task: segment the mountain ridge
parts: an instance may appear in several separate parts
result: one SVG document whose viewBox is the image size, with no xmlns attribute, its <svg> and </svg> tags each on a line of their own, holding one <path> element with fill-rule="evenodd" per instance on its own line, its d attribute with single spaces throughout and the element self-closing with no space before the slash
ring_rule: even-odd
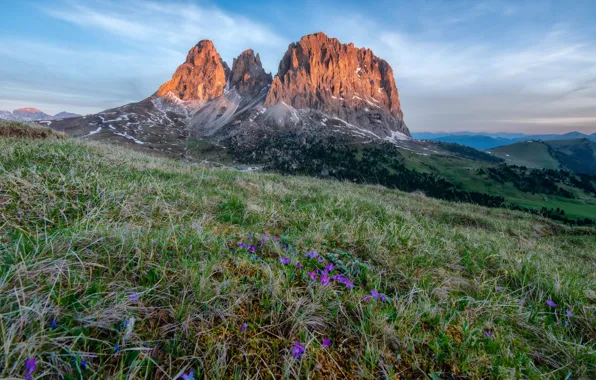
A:
<svg viewBox="0 0 596 380">
<path fill-rule="evenodd" d="M 233 62 L 231 69 L 221 57 L 211 40 L 202 40 L 190 49 L 185 60 L 176 70 L 170 79 L 160 86 L 156 92 L 145 100 L 84 117 L 52 123 L 51 127 L 78 137 L 116 141 L 164 151 L 174 145 L 173 151 L 184 154 L 184 148 L 177 149 L 193 139 L 205 139 L 215 144 L 226 146 L 241 143 L 248 149 L 255 146 L 261 138 L 295 130 L 301 135 L 319 135 L 324 139 L 339 137 L 369 143 L 388 141 L 395 142 L 410 139 L 410 133 L 404 121 L 393 71 L 387 62 L 375 56 L 370 49 L 355 48 L 353 44 L 344 44 L 321 33 L 304 36 L 299 42 L 292 43 L 280 63 L 280 72 L 274 78 L 263 69 L 259 54 L 250 49 L 243 51 Z M 295 62 L 284 63 L 293 56 L 297 57 Z M 323 62 L 314 70 L 315 62 Z"/>
<path fill-rule="evenodd" d="M 581 138 L 586 138 L 592 141 L 596 141 L 596 132 L 590 135 L 575 131 L 569 132 L 562 134 L 547 134 L 529 135 L 518 133 L 514 133 L 494 132 L 496 133 L 480 132 L 477 133 L 468 131 L 469 132 L 454 132 L 450 133 L 446 132 L 416 132 L 412 133 L 413 137 L 419 139 L 455 143 L 479 149 L 491 149 L 500 146 L 508 145 L 523 141 L 540 140 L 548 141 L 553 140 L 569 140 Z"/>
<path fill-rule="evenodd" d="M 51 121 L 66 118 L 81 117 L 81 115 L 64 111 L 61 112 L 55 115 L 50 115 L 36 108 L 32 107 L 26 107 L 24 108 L 20 108 L 13 111 L 13 112 L 0 110 L 0 119 L 6 120 L 25 121 Z"/>
</svg>

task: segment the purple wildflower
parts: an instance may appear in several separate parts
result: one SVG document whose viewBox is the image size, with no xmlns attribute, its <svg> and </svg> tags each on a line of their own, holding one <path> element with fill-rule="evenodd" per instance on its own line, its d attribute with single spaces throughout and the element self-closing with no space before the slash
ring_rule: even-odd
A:
<svg viewBox="0 0 596 380">
<path fill-rule="evenodd" d="M 247 244 L 244 243 L 244 242 L 240 242 L 236 245 L 238 245 L 238 247 L 242 249 L 247 248 Z"/>
<path fill-rule="evenodd" d="M 245 322 L 241 325 L 240 332 L 242 332 L 246 331 L 248 327 L 246 322 Z"/>
<path fill-rule="evenodd" d="M 555 307 L 558 305 L 555 302 L 549 299 L 549 300 L 546 301 L 546 303 L 549 307 L 553 308 L 551 307 Z"/>
<path fill-rule="evenodd" d="M 524 298 L 522 298 L 520 302 L 521 307 L 522 306 L 525 306 L 526 304 L 526 299 Z"/>
<path fill-rule="evenodd" d="M 335 268 L 334 264 L 328 264 L 325 268 L 326 271 L 329 272 L 333 271 Z"/>
<path fill-rule="evenodd" d="M 320 255 L 317 259 L 317 260 L 319 263 L 323 263 L 324 261 L 324 260 Z"/>
<path fill-rule="evenodd" d="M 249 245 L 248 248 L 249 251 L 254 252 L 256 251 L 256 246 L 252 245 Z"/>
<path fill-rule="evenodd" d="M 327 270 L 321 270 L 320 273 L 322 276 L 327 276 L 329 274 Z"/>
<path fill-rule="evenodd" d="M 313 280 L 316 281 L 318 277 L 317 273 L 315 272 L 308 272 L 309 277 Z"/>
<path fill-rule="evenodd" d="M 280 257 L 279 260 L 281 264 L 287 265 L 291 263 L 291 258 L 287 257 L 283 258 L 284 257 Z"/>
<path fill-rule="evenodd" d="M 499 286 L 496 286 L 495 288 L 496 292 L 497 292 L 499 293 L 503 291 L 503 288 Z"/>
<path fill-rule="evenodd" d="M 305 347 L 298 341 L 296 341 L 294 345 L 293 345 L 291 349 L 291 353 L 296 359 L 300 359 L 303 355 L 305 351 Z"/>
<path fill-rule="evenodd" d="M 129 294 L 128 299 L 129 301 L 134 302 L 138 302 L 139 300 L 138 294 L 133 292 L 134 293 Z"/>
<path fill-rule="evenodd" d="M 304 266 L 299 262 L 296 263 L 296 268 L 300 269 L 304 269 Z"/>
<path fill-rule="evenodd" d="M 569 317 L 569 318 L 574 316 L 573 312 L 569 309 L 567 309 L 566 312 L 566 316 Z"/>
<path fill-rule="evenodd" d="M 50 325 L 51 330 L 52 329 L 56 329 L 57 327 L 57 320 L 55 319 L 53 319 Z"/>
<path fill-rule="evenodd" d="M 372 289 L 371 294 L 372 299 L 377 300 L 381 300 L 379 301 L 386 302 L 387 300 L 386 294 L 380 293 L 376 290 L 373 290 Z"/>
<path fill-rule="evenodd" d="M 566 320 L 565 323 L 565 327 L 569 327 L 570 325 L 570 324 L 569 320 Z"/>
<path fill-rule="evenodd" d="M 364 297 L 364 301 L 368 303 L 371 301 L 371 297 L 367 295 L 367 296 Z"/>
<path fill-rule="evenodd" d="M 349 289 L 350 289 L 354 288 L 354 284 L 346 277 L 345 277 L 342 275 L 339 274 L 337 275 L 332 276 L 332 279 L 343 284 Z"/>
<path fill-rule="evenodd" d="M 491 332 L 487 331 L 485 331 L 484 334 L 488 339 L 489 337 L 489 339 L 493 337 L 493 334 Z"/>
<path fill-rule="evenodd" d="M 326 275 L 322 275 L 321 278 L 321 283 L 324 287 L 325 286 L 329 285 L 331 281 L 329 277 Z"/>
<path fill-rule="evenodd" d="M 270 238 L 270 235 L 269 235 L 265 233 L 263 233 L 262 236 L 262 238 L 266 240 Z"/>
<path fill-rule="evenodd" d="M 28 358 L 25 362 L 25 376 L 24 376 L 26 380 L 31 380 L 33 379 L 32 374 L 36 371 L 37 367 L 36 360 L 35 358 Z"/>
<path fill-rule="evenodd" d="M 275 242 L 279 241 L 279 238 L 274 236 L 272 239 L 274 240 L 272 241 L 277 241 Z"/>
<path fill-rule="evenodd" d="M 194 370 L 190 370 L 190 371 L 187 376 L 187 374 L 182 374 L 180 377 L 180 379 L 185 380 L 195 380 L 194 377 Z"/>
<path fill-rule="evenodd" d="M 309 258 L 314 259 L 318 256 L 318 253 L 315 251 L 311 252 L 309 252 L 305 253 L 305 257 Z"/>
<path fill-rule="evenodd" d="M 332 343 L 330 339 L 326 337 L 323 339 L 322 346 L 323 347 L 331 347 Z"/>
<path fill-rule="evenodd" d="M 332 276 L 332 279 L 338 282 L 343 283 L 344 283 L 346 279 L 347 280 L 345 277 L 339 274 L 337 275 Z"/>
<path fill-rule="evenodd" d="M 246 237 L 250 240 L 252 240 L 254 236 L 254 235 L 255 234 L 251 233 Z"/>
</svg>

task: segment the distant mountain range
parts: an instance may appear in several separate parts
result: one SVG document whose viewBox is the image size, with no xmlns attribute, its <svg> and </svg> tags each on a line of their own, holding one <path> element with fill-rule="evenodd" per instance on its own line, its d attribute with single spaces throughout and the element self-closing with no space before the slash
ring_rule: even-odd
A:
<svg viewBox="0 0 596 380">
<path fill-rule="evenodd" d="M 596 142 L 596 133 L 588 135 L 578 132 L 571 132 L 564 134 L 529 135 L 516 133 L 488 133 L 482 132 L 478 133 L 470 132 L 439 133 L 425 132 L 413 132 L 412 136 L 417 139 L 439 141 L 444 142 L 455 143 L 483 150 L 495 148 L 495 147 L 509 145 L 525 141 L 544 141 L 563 140 L 586 139 Z"/>
<path fill-rule="evenodd" d="M 14 112 L 6 111 L 0 111 L 0 119 L 8 120 L 25 121 L 46 121 L 59 120 L 69 118 L 79 117 L 82 115 L 66 112 L 61 112 L 53 116 L 46 113 L 38 109 L 34 108 L 23 108 L 12 111 Z"/>
</svg>

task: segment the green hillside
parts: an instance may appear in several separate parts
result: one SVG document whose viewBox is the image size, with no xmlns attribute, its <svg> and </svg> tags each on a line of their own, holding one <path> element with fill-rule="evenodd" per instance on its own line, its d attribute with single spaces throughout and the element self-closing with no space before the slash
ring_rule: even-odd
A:
<svg viewBox="0 0 596 380">
<path fill-rule="evenodd" d="M 491 149 L 490 152 L 496 156 L 505 159 L 507 163 L 534 168 L 556 169 L 558 168 L 570 170 L 579 173 L 592 174 L 596 174 L 596 142 L 585 139 L 527 142 L 523 142 Z"/>
<path fill-rule="evenodd" d="M 259 146 L 249 149 L 242 145 L 232 146 L 228 153 L 241 162 L 254 163 L 255 159 L 268 170 L 295 175 L 308 175 L 365 184 L 377 184 L 409 192 L 421 192 L 428 196 L 451 201 L 472 203 L 484 206 L 506 208 L 521 208 L 570 223 L 596 223 L 596 177 L 579 175 L 572 172 L 555 170 L 548 171 L 505 165 L 502 159 L 481 151 L 455 144 L 408 141 L 397 146 L 393 144 L 355 144 L 351 142 L 304 137 L 300 138 L 289 134 L 261 140 Z"/>
<path fill-rule="evenodd" d="M 560 168 L 560 164 L 551 154 L 549 146 L 547 143 L 540 141 L 530 141 L 528 142 L 522 142 L 510 145 L 503 146 L 490 149 L 489 152 L 501 158 L 505 159 L 507 163 L 534 168 L 556 169 Z"/>
<path fill-rule="evenodd" d="M 448 202 L 370 185 L 216 168 L 153 157 L 111 146 L 65 140 L 19 140 L 0 137 L 0 378 L 22 378 L 26 358 L 36 358 L 36 378 L 176 378 L 193 370 L 195 378 L 364 378 L 368 379 L 455 378 L 527 378 L 592 379 L 596 360 L 596 294 L 593 264 L 596 259 L 596 228 L 566 226 L 526 213 Z M 325 278 L 320 271 L 327 267 L 330 272 Z"/>
<path fill-rule="evenodd" d="M 536 191 L 532 191 L 511 181 L 496 179 L 488 175 L 489 169 L 502 170 L 503 165 L 497 164 L 492 164 L 482 161 L 467 160 L 456 157 L 422 156 L 414 153 L 404 152 L 406 166 L 417 171 L 431 173 L 445 178 L 452 183 L 465 191 L 483 193 L 503 197 L 506 204 L 537 210 L 544 208 L 551 209 L 563 209 L 567 218 L 582 219 L 586 218 L 595 219 L 596 213 L 596 194 L 592 192 L 587 192 L 569 184 L 568 178 L 577 177 L 570 173 L 565 180 L 554 179 L 545 173 L 535 173 L 533 178 L 528 179 L 544 178 L 556 188 L 562 188 L 570 192 L 571 197 L 547 191 L 548 189 L 540 185 Z M 596 189 L 596 179 L 592 177 L 592 184 Z"/>
</svg>

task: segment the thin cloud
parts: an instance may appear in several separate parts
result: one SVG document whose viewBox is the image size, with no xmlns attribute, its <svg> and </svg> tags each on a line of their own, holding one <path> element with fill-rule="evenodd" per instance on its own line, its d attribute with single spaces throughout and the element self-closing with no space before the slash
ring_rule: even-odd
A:
<svg viewBox="0 0 596 380">
<path fill-rule="evenodd" d="M 63 2 L 61 7 L 42 8 L 46 14 L 60 20 L 68 22 L 88 30 L 105 32 L 124 38 L 124 43 L 135 44 L 142 43 L 155 48 L 178 51 L 184 54 L 201 39 L 212 39 L 225 60 L 230 61 L 242 51 L 249 48 L 264 51 L 279 50 L 287 46 L 287 41 L 274 32 L 267 26 L 239 15 L 229 14 L 214 7 L 204 7 L 192 4 L 174 2 L 165 4 L 148 1 L 133 1 L 116 3 L 112 1 L 97 1 L 91 0 L 82 5 L 78 2 Z M 276 67 L 278 62 L 263 60 L 271 67 Z"/>
</svg>

